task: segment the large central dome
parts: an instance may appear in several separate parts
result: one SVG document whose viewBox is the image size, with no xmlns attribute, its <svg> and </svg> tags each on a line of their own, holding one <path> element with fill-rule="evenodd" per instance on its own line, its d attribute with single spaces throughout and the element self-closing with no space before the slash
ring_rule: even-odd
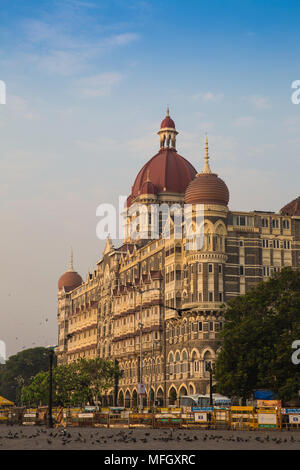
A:
<svg viewBox="0 0 300 470">
<path fill-rule="evenodd" d="M 162 148 L 159 152 L 148 161 L 142 168 L 138 174 L 133 185 L 131 195 L 135 197 L 141 194 L 144 184 L 149 177 L 156 194 L 165 192 L 170 193 L 184 193 L 188 185 L 197 173 L 194 167 L 183 157 L 179 155 L 175 149 L 171 148 Z"/>
<path fill-rule="evenodd" d="M 179 194 L 184 195 L 187 187 L 197 173 L 195 169 L 191 163 L 176 152 L 176 136 L 178 133 L 176 130 L 174 121 L 169 117 L 169 109 L 167 109 L 167 113 L 161 124 L 160 129 L 158 133 L 160 137 L 160 151 L 150 159 L 142 168 L 139 172 L 133 184 L 131 193 L 127 200 L 127 206 L 130 206 L 138 196 L 145 194 L 149 195 L 154 194 L 156 195 L 166 193 Z"/>
</svg>

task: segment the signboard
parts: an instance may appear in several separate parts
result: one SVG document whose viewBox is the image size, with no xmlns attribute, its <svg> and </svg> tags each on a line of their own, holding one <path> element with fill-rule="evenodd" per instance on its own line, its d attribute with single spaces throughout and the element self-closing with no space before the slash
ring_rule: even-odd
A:
<svg viewBox="0 0 300 470">
<path fill-rule="evenodd" d="M 300 409 L 298 408 L 293 408 L 295 409 L 289 408 L 284 408 L 286 409 L 282 409 L 282 413 L 285 414 L 300 414 Z"/>
<path fill-rule="evenodd" d="M 145 394 L 145 384 L 141 383 L 139 383 L 138 386 L 138 394 L 143 395 Z"/>
<path fill-rule="evenodd" d="M 78 418 L 93 418 L 94 416 L 94 414 L 92 413 L 78 413 Z"/>
<path fill-rule="evenodd" d="M 94 406 L 87 406 L 83 409 L 88 412 L 96 411 L 96 407 Z"/>
<path fill-rule="evenodd" d="M 300 424 L 300 414 L 298 415 L 292 414 L 290 415 L 289 416 L 289 423 L 292 424 Z"/>
<path fill-rule="evenodd" d="M 270 407 L 272 408 L 277 407 L 281 407 L 282 402 L 279 400 L 257 400 L 257 407 Z"/>
<path fill-rule="evenodd" d="M 203 413 L 195 413 L 194 418 L 195 416 L 195 422 L 207 422 L 207 413 L 205 412 L 201 412 Z"/>
<path fill-rule="evenodd" d="M 192 412 L 196 412 L 201 411 L 199 412 L 209 411 L 213 411 L 213 407 L 192 407 L 191 410 Z"/>
<path fill-rule="evenodd" d="M 268 426 L 276 427 L 277 422 L 276 415 L 277 414 L 269 413 L 259 413 L 258 416 L 258 424 L 263 427 Z"/>
</svg>

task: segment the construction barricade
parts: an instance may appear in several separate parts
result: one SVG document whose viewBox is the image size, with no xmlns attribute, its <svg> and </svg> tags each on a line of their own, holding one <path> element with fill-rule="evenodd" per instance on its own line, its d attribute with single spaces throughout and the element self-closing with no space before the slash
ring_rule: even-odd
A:
<svg viewBox="0 0 300 470">
<path fill-rule="evenodd" d="M 38 422 L 38 414 L 37 409 L 26 409 L 22 417 L 22 424 L 25 425 L 36 425 Z"/>
<path fill-rule="evenodd" d="M 285 430 L 296 430 L 296 429 L 300 430 L 300 408 L 283 408 L 281 409 L 280 424 L 280 429 Z"/>
<path fill-rule="evenodd" d="M 255 410 L 253 406 L 232 406 L 230 412 L 230 429 L 255 429 L 257 426 L 257 416 Z"/>
<path fill-rule="evenodd" d="M 220 407 L 215 407 L 214 409 L 214 413 L 213 417 L 214 427 L 217 429 L 230 429 L 230 419 L 231 413 L 230 408 Z"/>
<path fill-rule="evenodd" d="M 277 408 L 258 408 L 256 409 L 257 417 L 257 427 L 258 429 L 263 428 L 273 428 L 275 429 L 280 428 L 280 413 L 279 413 Z"/>
<path fill-rule="evenodd" d="M 153 426 L 153 419 L 154 415 L 151 413 L 130 413 L 129 416 L 129 428 L 152 428 Z"/>
<path fill-rule="evenodd" d="M 0 409 L 0 424 L 4 424 L 3 423 L 7 424 L 8 421 L 9 409 Z"/>
<path fill-rule="evenodd" d="M 189 427 L 198 428 L 203 428 L 207 429 L 215 427 L 214 426 L 214 418 L 213 407 L 193 407 L 192 406 L 191 411 L 194 416 L 194 418 L 193 423 L 190 423 Z"/>
<path fill-rule="evenodd" d="M 156 428 L 180 428 L 181 426 L 181 414 L 179 413 L 175 414 L 171 413 L 155 413 L 154 416 L 153 423 L 153 427 Z"/>
<path fill-rule="evenodd" d="M 122 408 L 123 409 L 110 409 L 108 417 L 109 417 L 108 427 L 113 428 L 120 428 L 129 427 L 129 417 L 130 411 Z"/>
</svg>

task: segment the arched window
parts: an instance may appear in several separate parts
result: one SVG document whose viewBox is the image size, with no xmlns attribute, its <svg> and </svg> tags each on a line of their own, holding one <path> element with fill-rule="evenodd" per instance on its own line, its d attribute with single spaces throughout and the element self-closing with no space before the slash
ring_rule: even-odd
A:
<svg viewBox="0 0 300 470">
<path fill-rule="evenodd" d="M 199 371 L 199 362 L 196 352 L 194 351 L 192 355 L 192 362 L 193 374 L 198 373 Z"/>
<path fill-rule="evenodd" d="M 177 351 L 175 358 L 175 364 L 176 362 L 175 369 L 176 373 L 180 373 L 181 371 L 180 353 L 178 352 Z"/>
<path fill-rule="evenodd" d="M 169 358 L 169 373 L 172 374 L 174 373 L 174 358 L 173 353 L 170 353 Z"/>
</svg>

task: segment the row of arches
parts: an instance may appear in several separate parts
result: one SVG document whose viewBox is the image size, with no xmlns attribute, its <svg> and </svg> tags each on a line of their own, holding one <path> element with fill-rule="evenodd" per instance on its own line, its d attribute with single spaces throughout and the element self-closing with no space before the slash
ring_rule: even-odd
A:
<svg viewBox="0 0 300 470">
<path fill-rule="evenodd" d="M 210 376 L 206 369 L 206 364 L 209 363 L 212 365 L 215 362 L 216 354 L 213 349 L 207 348 L 200 352 L 196 347 L 189 354 L 186 349 L 174 351 L 170 351 L 168 355 L 167 366 L 168 371 L 170 375 L 175 374 L 182 373 L 186 373 L 190 372 L 191 376 L 196 375 L 200 375 L 204 377 Z"/>
<path fill-rule="evenodd" d="M 156 390 L 152 386 L 150 390 L 148 389 L 143 397 L 143 406 L 150 406 L 154 404 L 154 403 L 158 406 L 175 405 L 179 405 L 179 400 L 181 396 L 187 395 L 191 395 L 196 393 L 196 389 L 195 384 L 192 383 L 188 384 L 182 384 L 177 387 L 173 384 L 168 388 L 167 393 L 166 400 L 164 400 L 164 394 L 163 387 L 159 386 Z M 139 401 L 140 399 L 136 389 L 131 390 L 128 389 L 124 390 L 120 390 L 118 396 L 118 406 L 123 406 L 126 408 L 134 408 L 139 406 Z"/>
<path fill-rule="evenodd" d="M 143 359 L 143 365 L 142 370 L 143 374 L 143 378 L 146 382 L 150 380 L 151 375 L 159 380 L 159 379 L 163 373 L 163 356 L 159 355 L 153 358 L 149 357 Z M 139 361 L 135 360 L 123 362 L 119 364 L 121 370 L 123 370 L 123 379 L 122 379 L 125 383 L 129 379 L 136 379 L 139 377 L 140 371 Z"/>
<path fill-rule="evenodd" d="M 127 408 L 133 408 L 138 407 L 140 398 L 139 397 L 136 388 L 131 392 L 128 388 L 126 391 L 120 390 L 118 396 L 118 405 Z M 150 406 L 154 404 L 154 402 L 159 406 L 163 406 L 164 398 L 163 388 L 159 387 L 156 392 L 152 386 L 151 390 L 146 391 L 145 395 L 143 397 L 143 406 Z"/>
</svg>

